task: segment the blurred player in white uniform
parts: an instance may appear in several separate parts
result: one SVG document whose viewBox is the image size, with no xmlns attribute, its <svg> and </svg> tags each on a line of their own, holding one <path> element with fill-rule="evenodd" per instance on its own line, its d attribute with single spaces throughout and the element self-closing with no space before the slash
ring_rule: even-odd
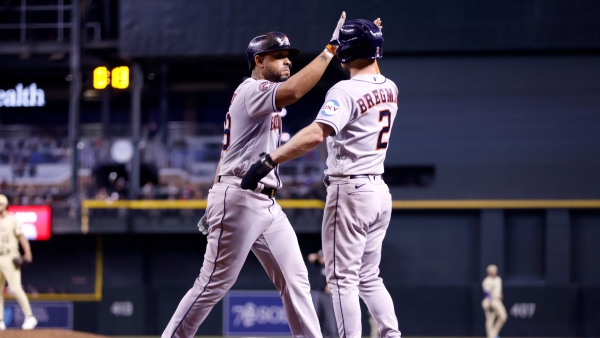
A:
<svg viewBox="0 0 600 338">
<path fill-rule="evenodd" d="M 242 188 L 255 190 L 257 182 L 279 164 L 298 157 L 312 150 L 327 138 L 328 155 L 325 181 L 327 188 L 327 197 L 322 228 L 322 243 L 326 265 L 327 281 L 332 293 L 339 335 L 343 338 L 360 338 L 362 333 L 359 296 L 363 299 L 377 323 L 381 337 L 401 337 L 392 300 L 379 275 L 382 244 L 391 217 L 392 201 L 390 192 L 382 177 L 389 136 L 397 111 L 398 89 L 392 81 L 379 74 L 375 60 L 382 55 L 383 39 L 379 19 L 374 23 L 367 20 L 348 20 L 341 28 L 336 55 L 346 70 L 350 72 L 351 79 L 339 82 L 328 91 L 324 104 L 314 122 L 294 136 L 290 141 L 270 154 L 266 154 L 249 169 L 242 182 Z"/>
<path fill-rule="evenodd" d="M 22 330 L 31 330 L 37 325 L 37 321 L 32 312 L 30 304 L 24 291 L 21 284 L 21 268 L 15 265 L 14 260 L 20 258 L 19 243 L 23 249 L 24 253 L 23 259 L 27 262 L 32 262 L 32 255 L 29 243 L 22 231 L 20 222 L 11 214 L 7 212 L 8 200 L 5 195 L 0 195 L 0 330 L 6 330 L 6 325 L 4 322 L 4 301 L 3 292 L 6 281 L 10 289 L 22 309 L 25 319 L 22 325 Z"/>
<path fill-rule="evenodd" d="M 482 281 L 482 286 L 485 296 L 482 302 L 482 306 L 485 313 L 486 321 L 485 325 L 487 337 L 490 338 L 495 338 L 499 336 L 500 331 L 507 319 L 507 314 L 504 306 L 502 302 L 503 297 L 502 288 L 502 280 L 497 274 L 497 265 L 488 265 L 487 270 L 488 276 Z"/>
<path fill-rule="evenodd" d="M 336 46 L 330 45 L 307 66 L 291 77 L 290 57 L 299 54 L 299 50 L 291 47 L 287 36 L 279 32 L 269 32 L 253 38 L 247 49 L 247 59 L 252 76 L 241 83 L 235 91 L 224 121 L 224 138 L 221 158 L 213 186 L 209 193 L 207 210 L 199 225 L 201 231 L 208 233 L 208 243 L 201 271 L 193 286 L 183 298 L 163 333 L 162 338 L 192 338 L 213 307 L 233 285 L 250 251 L 255 254 L 280 293 L 292 335 L 296 337 L 321 337 L 318 319 L 312 303 L 307 269 L 302 256 L 294 230 L 274 197 L 282 184 L 277 169 L 264 178 L 253 191 L 239 189 L 242 177 L 253 161 L 261 153 L 276 150 L 281 140 L 282 121 L 278 113 L 286 106 L 296 102 L 318 82 L 334 55 Z M 346 16 L 343 12 L 331 40 L 336 39 Z"/>
</svg>

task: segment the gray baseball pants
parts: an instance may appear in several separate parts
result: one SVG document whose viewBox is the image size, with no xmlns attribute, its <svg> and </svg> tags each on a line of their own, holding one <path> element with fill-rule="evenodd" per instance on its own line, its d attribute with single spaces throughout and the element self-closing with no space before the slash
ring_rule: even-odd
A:
<svg viewBox="0 0 600 338">
<path fill-rule="evenodd" d="M 207 247 L 202 268 L 193 286 L 184 296 L 164 332 L 161 338 L 192 338 L 196 333 L 198 328 L 216 303 L 222 299 L 235 282 L 249 252 L 253 252 L 259 260 L 280 293 L 287 319 L 294 337 L 321 337 L 319 322 L 312 303 L 308 275 L 295 233 L 285 214 L 275 200 L 261 194 L 239 188 L 240 178 L 224 177 L 221 182 L 214 185 L 208 196 L 207 219 L 210 224 Z"/>
<path fill-rule="evenodd" d="M 324 256 L 326 263 L 327 281 L 331 290 L 340 338 L 360 338 L 362 333 L 359 297 L 363 299 L 378 325 L 381 337 L 401 337 L 391 297 L 379 276 L 379 266 L 381 258 L 382 244 L 391 217 L 392 203 L 391 195 L 388 188 L 379 175 L 368 175 L 368 177 L 355 178 L 345 177 L 329 177 L 329 183 L 322 227 L 322 237 Z"/>
</svg>

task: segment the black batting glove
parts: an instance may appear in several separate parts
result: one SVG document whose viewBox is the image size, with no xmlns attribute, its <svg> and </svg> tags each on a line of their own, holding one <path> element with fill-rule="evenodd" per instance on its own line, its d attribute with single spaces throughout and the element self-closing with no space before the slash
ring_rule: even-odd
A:
<svg viewBox="0 0 600 338">
<path fill-rule="evenodd" d="M 260 153 L 260 159 L 251 166 L 244 176 L 240 185 L 241 189 L 251 190 L 255 190 L 257 186 L 259 181 L 262 179 L 278 165 L 273 162 L 269 154 L 265 153 Z"/>
</svg>

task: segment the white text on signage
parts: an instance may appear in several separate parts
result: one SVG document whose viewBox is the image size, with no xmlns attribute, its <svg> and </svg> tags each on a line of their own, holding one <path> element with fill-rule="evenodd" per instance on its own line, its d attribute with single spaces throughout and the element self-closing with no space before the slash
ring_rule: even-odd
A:
<svg viewBox="0 0 600 338">
<path fill-rule="evenodd" d="M 287 319 L 285 315 L 285 312 L 282 306 L 266 306 L 262 305 L 258 306 L 252 302 L 248 302 L 244 305 L 234 305 L 231 310 L 235 317 L 232 324 L 236 327 L 242 326 L 247 328 L 252 327 L 257 324 L 264 325 L 266 324 L 275 325 L 287 324 Z"/>
<path fill-rule="evenodd" d="M 45 106 L 46 103 L 44 90 L 37 87 L 36 83 L 33 83 L 26 87 L 25 87 L 20 83 L 13 89 L 4 90 L 0 89 L 0 107 L 38 107 Z"/>
<path fill-rule="evenodd" d="M 536 303 L 516 303 L 510 308 L 510 313 L 513 317 L 518 318 L 531 318 L 534 316 L 536 308 Z"/>
</svg>

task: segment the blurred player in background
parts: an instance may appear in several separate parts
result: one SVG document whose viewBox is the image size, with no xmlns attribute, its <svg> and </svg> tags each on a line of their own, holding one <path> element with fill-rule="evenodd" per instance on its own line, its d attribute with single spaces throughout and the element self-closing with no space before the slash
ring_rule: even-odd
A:
<svg viewBox="0 0 600 338">
<path fill-rule="evenodd" d="M 37 321 L 32 312 L 29 302 L 21 284 L 21 272 L 20 267 L 16 265 L 15 260 L 21 258 L 19 250 L 19 242 L 24 252 L 23 260 L 28 263 L 32 261 L 32 255 L 29 243 L 23 234 L 21 229 L 21 225 L 17 219 L 7 211 L 8 204 L 8 200 L 6 196 L 0 194 L 0 292 L 0 323 L 0 330 L 5 330 L 6 326 L 3 320 L 4 316 L 4 303 L 3 290 L 6 281 L 22 310 L 25 318 L 22 328 L 24 330 L 31 330 L 37 325 Z"/>
<path fill-rule="evenodd" d="M 363 299 L 378 325 L 381 337 L 397 338 L 401 336 L 391 297 L 379 275 L 382 245 L 391 218 L 392 200 L 388 187 L 382 179 L 385 158 L 391 130 L 398 108 L 398 90 L 393 81 L 379 74 L 376 59 L 382 58 L 383 38 L 380 20 L 353 19 L 345 22 L 340 31 L 336 53 L 344 69 L 350 73 L 350 79 L 339 82 L 330 89 L 326 96 L 325 102 L 313 123 L 300 131 L 286 144 L 269 154 L 265 154 L 248 170 L 240 186 L 245 189 L 255 189 L 258 182 L 280 164 L 308 153 L 326 139 L 328 151 L 326 175 L 327 196 L 322 226 L 322 241 L 327 273 L 327 281 L 332 293 L 339 335 L 344 338 L 358 338 L 362 337 L 361 314 L 359 295 Z"/>
<path fill-rule="evenodd" d="M 486 322 L 485 324 L 486 332 L 488 338 L 494 338 L 498 337 L 500 331 L 507 319 L 507 314 L 504 306 L 502 302 L 503 297 L 502 290 L 502 280 L 497 274 L 497 265 L 488 265 L 487 270 L 488 276 L 483 281 L 482 286 L 485 296 L 482 302 L 482 306 L 485 312 Z"/>
<path fill-rule="evenodd" d="M 308 261 L 316 266 L 318 270 L 318 276 L 313 279 L 313 283 L 311 285 L 313 288 L 313 300 L 320 323 L 323 337 L 330 337 L 334 338 L 338 336 L 334 309 L 332 300 L 331 291 L 326 281 L 325 260 L 323 256 L 323 251 L 321 250 L 316 253 L 312 253 L 308 255 Z"/>
</svg>

